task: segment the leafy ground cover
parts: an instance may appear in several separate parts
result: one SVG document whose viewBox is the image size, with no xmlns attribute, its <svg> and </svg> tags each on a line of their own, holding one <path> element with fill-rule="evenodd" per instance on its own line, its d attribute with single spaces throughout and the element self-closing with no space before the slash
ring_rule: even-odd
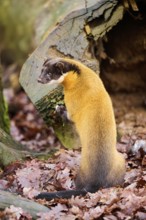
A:
<svg viewBox="0 0 146 220">
<path fill-rule="evenodd" d="M 115 112 L 118 131 L 118 140 L 117 147 L 123 154 L 126 160 L 126 171 L 125 182 L 122 187 L 113 187 L 106 189 L 102 189 L 93 194 L 89 193 L 84 197 L 73 197 L 70 199 L 57 199 L 47 202 L 44 200 L 39 200 L 40 203 L 50 208 L 50 213 L 38 213 L 38 220 L 69 219 L 69 220 L 80 219 L 88 220 L 93 219 L 116 220 L 116 219 L 127 220 L 131 219 L 142 220 L 146 220 L 146 144 L 146 109 L 145 98 L 143 94 L 117 94 L 112 96 Z M 46 150 L 48 152 L 52 149 L 56 148 L 58 150 L 53 157 L 43 160 L 29 158 L 24 162 L 19 161 L 7 167 L 1 172 L 0 185 L 0 189 L 6 189 L 33 200 L 35 195 L 42 191 L 55 191 L 74 188 L 74 179 L 79 165 L 80 157 L 80 151 L 70 150 L 65 150 L 54 135 L 53 130 L 46 127 L 31 103 L 22 91 L 16 96 L 11 92 L 7 92 L 7 98 L 9 102 L 9 106 L 11 119 L 11 133 L 14 138 L 27 146 L 32 150 L 39 152 Z M 20 208 L 12 206 L 0 212 L 0 219 L 24 219 L 29 220 L 33 218 L 27 213 Z"/>
</svg>

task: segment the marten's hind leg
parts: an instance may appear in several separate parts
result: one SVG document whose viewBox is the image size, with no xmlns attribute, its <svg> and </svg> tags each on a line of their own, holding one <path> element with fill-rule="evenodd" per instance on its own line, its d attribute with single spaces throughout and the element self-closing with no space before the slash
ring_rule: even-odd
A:
<svg viewBox="0 0 146 220">
<path fill-rule="evenodd" d="M 79 190 L 85 190 L 85 191 L 94 193 L 95 192 L 101 187 L 99 186 L 98 186 L 97 182 L 93 181 L 91 180 L 93 179 L 88 180 L 82 173 L 80 169 L 80 172 L 77 176 L 77 177 L 75 181 L 76 189 Z"/>
</svg>

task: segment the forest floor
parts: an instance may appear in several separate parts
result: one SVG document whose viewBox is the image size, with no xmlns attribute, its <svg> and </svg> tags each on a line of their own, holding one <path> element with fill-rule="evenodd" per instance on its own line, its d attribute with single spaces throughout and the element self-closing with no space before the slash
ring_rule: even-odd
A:
<svg viewBox="0 0 146 220">
<path fill-rule="evenodd" d="M 123 154 L 126 160 L 126 173 L 124 185 L 121 187 L 113 187 L 106 189 L 102 189 L 93 194 L 89 193 L 84 197 L 73 197 L 70 199 L 55 199 L 49 202 L 42 200 L 37 201 L 51 209 L 49 213 L 38 213 L 38 220 L 69 219 L 69 220 L 78 219 L 83 219 L 88 220 L 93 219 L 116 220 L 116 219 L 127 220 L 131 219 L 138 220 L 146 220 L 146 132 L 146 97 L 142 94 L 128 94 L 120 93 L 112 96 L 118 131 L 118 140 L 117 147 Z M 7 90 L 7 97 L 9 105 L 9 110 L 11 121 L 11 133 L 14 139 L 25 145 L 30 149 L 36 152 L 40 152 L 44 151 L 49 152 L 54 149 L 59 150 L 52 156 L 44 160 L 28 158 L 25 162 L 17 162 L 7 167 L 1 172 L 0 185 L 0 189 L 7 189 L 30 199 L 33 199 L 35 195 L 42 191 L 56 191 L 64 189 L 74 189 L 74 179 L 76 175 L 76 171 L 79 165 L 80 155 L 80 150 L 66 150 L 59 142 L 55 136 L 52 128 L 47 128 L 43 121 L 39 116 L 33 105 L 26 96 L 24 92 L 20 92 L 16 95 L 12 90 Z M 32 217 L 19 208 L 12 206 L 0 212 L 0 219 L 23 219 L 30 220 Z"/>
</svg>

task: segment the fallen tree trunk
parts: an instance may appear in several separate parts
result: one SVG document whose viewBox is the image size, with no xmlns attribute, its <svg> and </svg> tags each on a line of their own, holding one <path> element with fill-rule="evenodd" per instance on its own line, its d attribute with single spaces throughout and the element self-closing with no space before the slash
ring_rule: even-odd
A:
<svg viewBox="0 0 146 220">
<path fill-rule="evenodd" d="M 100 55 L 102 52 L 102 43 L 101 38 L 115 25 L 122 19 L 124 9 L 118 0 L 107 1 L 109 0 L 89 0 L 73 1 L 72 4 L 67 4 L 68 1 L 64 0 L 62 8 L 65 9 L 57 17 L 65 17 L 56 27 L 54 22 L 51 26 L 55 27 L 53 31 L 51 30 L 47 37 L 27 60 L 22 69 L 20 76 L 20 82 L 28 95 L 44 119 L 46 123 L 52 126 L 63 145 L 67 147 L 75 148 L 80 145 L 77 136 L 71 124 L 62 119 L 56 112 L 56 104 L 64 104 L 62 90 L 55 86 L 42 85 L 37 82 L 37 79 L 41 72 L 42 64 L 47 57 L 63 57 L 67 56 L 78 60 L 90 67 L 98 73 L 99 71 L 99 65 L 98 54 L 100 60 Z M 95 50 L 97 54 L 94 54 Z"/>
<path fill-rule="evenodd" d="M 49 208 L 46 207 L 35 202 L 31 201 L 30 200 L 17 195 L 9 192 L 7 191 L 0 190 L 0 209 L 2 210 L 6 208 L 6 207 L 10 207 L 12 205 L 16 207 L 20 207 L 25 211 L 29 213 L 33 218 L 35 218 L 37 217 L 37 213 L 44 212 L 49 212 Z"/>
</svg>

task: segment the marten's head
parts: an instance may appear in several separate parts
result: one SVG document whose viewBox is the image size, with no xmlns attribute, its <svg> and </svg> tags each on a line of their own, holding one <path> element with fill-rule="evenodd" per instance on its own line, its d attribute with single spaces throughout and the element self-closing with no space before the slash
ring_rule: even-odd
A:
<svg viewBox="0 0 146 220">
<path fill-rule="evenodd" d="M 40 75 L 38 79 L 38 82 L 44 84 L 52 82 L 54 83 L 61 82 L 62 78 L 63 80 L 63 75 L 71 71 L 79 75 L 80 71 L 78 67 L 78 66 L 62 58 L 56 58 L 52 59 L 48 59 L 44 62 L 42 70 Z"/>
</svg>

